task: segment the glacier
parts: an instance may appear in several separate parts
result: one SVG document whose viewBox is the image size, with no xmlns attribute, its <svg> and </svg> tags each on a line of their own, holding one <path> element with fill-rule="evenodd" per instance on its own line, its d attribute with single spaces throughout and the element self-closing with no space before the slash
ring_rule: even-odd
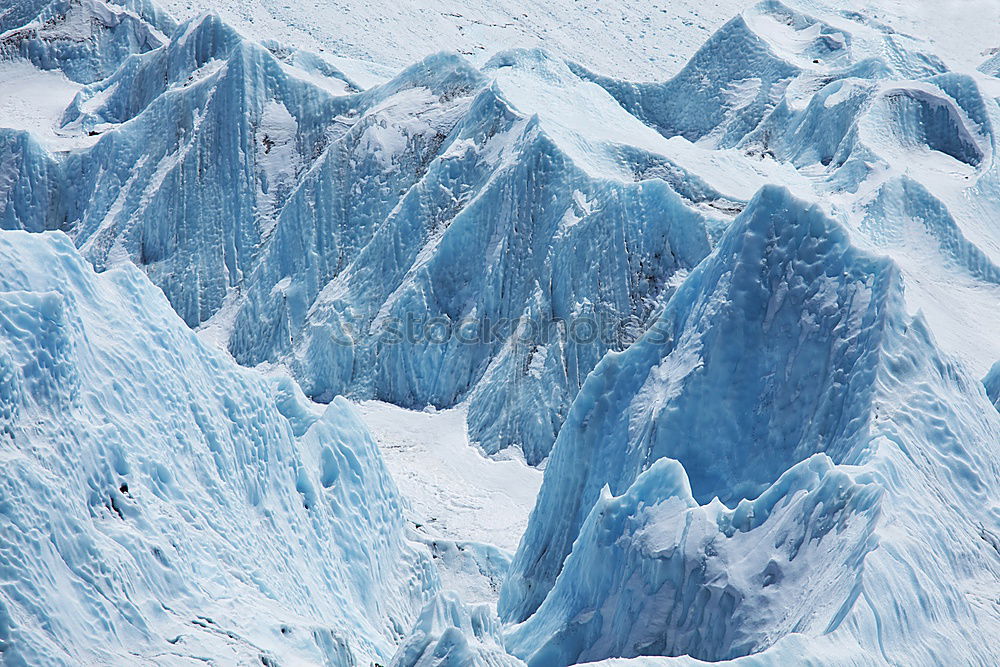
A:
<svg viewBox="0 0 1000 667">
<path fill-rule="evenodd" d="M 165 47 L 127 57 L 114 75 L 83 88 L 62 117 L 64 131 L 98 137 L 93 146 L 56 160 L 22 134 L 7 136 L 9 160 L 24 163 L 6 197 L 14 212 L 27 197 L 29 213 L 6 227 L 65 230 L 98 269 L 129 260 L 143 267 L 190 326 L 203 325 L 224 311 L 230 322 L 227 346 L 241 364 L 281 363 L 289 367 L 310 397 L 326 401 L 341 393 L 419 408 L 470 401 L 470 433 L 488 452 L 519 444 L 533 464 L 545 458 L 572 397 L 603 353 L 629 344 L 672 288 L 671 277 L 694 266 L 708 253 L 710 229 L 723 227 L 744 191 L 727 196 L 670 159 L 663 139 L 616 106 L 611 97 L 574 76 L 565 64 L 535 50 L 499 57 L 480 72 L 455 56 L 432 56 L 382 86 L 350 95 L 355 83 L 318 67 L 302 77 L 266 48 L 243 39 L 211 14 L 178 26 Z M 546 341 L 538 378 L 523 372 L 536 353 L 513 343 L 522 320 L 546 332 L 581 314 L 600 321 L 613 335 L 578 345 L 560 330 Z M 579 132 L 594 123 L 564 125 L 562 109 L 534 110 L 528 90 L 575 99 L 584 93 L 594 119 L 608 111 L 617 115 L 593 156 L 579 148 L 595 144 Z M 473 327 L 473 344 L 436 345 L 420 338 L 398 345 L 392 324 L 411 321 Z M 496 257 L 494 271 L 465 276 L 455 272 L 483 255 Z M 603 273 L 593 273 L 573 258 L 600 255 Z M 669 180 L 636 181 L 634 171 L 667 172 Z M 537 415 L 524 416 L 516 409 L 527 400 L 544 406 Z M 339 83 L 341 95 L 313 83 L 316 75 Z M 512 208 L 502 203 L 522 198 L 531 205 Z M 615 167 L 622 152 L 635 166 Z M 478 225 L 486 214 L 492 228 Z M 609 182 L 607 167 L 619 173 Z"/>
<path fill-rule="evenodd" d="M 634 31 L 621 25 L 596 39 L 589 21 L 557 31 L 566 2 L 493 24 L 474 17 L 511 14 L 508 2 L 458 11 L 449 0 L 427 0 L 425 18 L 342 1 L 308 15 L 303 5 L 213 0 L 202 9 L 140 0 L 16 0 L 0 14 L 0 157 L 0 414 L 5 474 L 0 475 L 0 662 L 15 664 L 243 663 L 425 666 L 783 664 L 996 664 L 1000 621 L 1000 307 L 1000 78 L 988 31 L 996 6 L 928 19 L 922 7 L 801 0 L 721 3 L 699 10 L 686 1 L 651 18 L 628 48 L 581 49 Z M 658 25 L 669 25 L 676 43 L 662 56 L 648 47 Z M 346 14 L 339 36 L 316 21 L 339 10 Z M 542 484 L 527 524 L 508 515 L 534 495 Z M 370 23 L 370 45 L 348 33 L 359 21 Z M 372 63 L 379 41 L 398 45 Z M 624 1 L 623 19 L 647 10 Z"/>
<path fill-rule="evenodd" d="M 789 633 L 819 635 L 839 648 L 796 658 L 821 664 L 932 664 L 944 654 L 966 664 L 987 664 L 996 649 L 970 635 L 998 621 L 982 593 L 995 585 L 998 563 L 994 545 L 980 536 L 980 527 L 996 525 L 995 487 L 1000 423 L 976 380 L 939 355 L 925 322 L 904 312 L 899 271 L 889 261 L 856 251 L 838 224 L 778 188 L 764 189 L 725 236 L 716 253 L 690 277 L 646 336 L 624 353 L 606 356 L 587 380 L 557 441 L 538 501 L 500 597 L 501 617 L 516 622 L 507 646 L 531 664 L 570 664 L 609 657 L 683 654 L 711 662 L 765 651 Z M 769 664 L 782 664 L 789 656 L 778 648 Z M 947 622 L 938 611 L 942 603 L 950 608 Z"/>
<path fill-rule="evenodd" d="M 991 159 L 991 112 L 972 79 L 947 73 L 942 63 L 909 39 L 860 25 L 856 56 L 844 32 L 770 2 L 725 25 L 676 77 L 665 84 L 631 84 L 605 79 L 539 51 L 508 51 L 478 69 L 456 56 L 432 56 L 386 83 L 357 93 L 358 84 L 326 62 L 277 45 L 248 42 L 212 14 L 188 21 L 160 48 L 127 56 L 113 75 L 83 88 L 61 118 L 61 133 L 89 138 L 94 145 L 55 157 L 21 133 L 5 133 L 7 162 L 19 164 L 6 191 L 5 228 L 66 230 L 98 269 L 126 260 L 143 267 L 190 326 L 211 326 L 240 363 L 286 365 L 310 397 L 327 402 L 335 395 L 378 399 L 413 408 L 469 403 L 469 435 L 489 453 L 517 445 L 535 465 L 545 459 L 582 381 L 606 351 L 624 349 L 639 336 L 685 274 L 704 258 L 730 221 L 764 183 L 782 181 L 808 197 L 858 195 L 838 204 L 867 240 L 908 268 L 910 255 L 942 254 L 942 267 L 961 264 L 915 294 L 931 319 L 954 320 L 954 306 L 939 307 L 943 282 L 966 316 L 983 319 L 982 291 L 998 292 L 990 236 L 954 221 L 956 209 L 967 220 L 985 215 L 976 206 L 998 190 Z M 971 206 L 948 182 L 953 164 L 927 159 L 928 173 L 894 173 L 887 167 L 924 153 L 892 136 L 912 138 L 933 109 L 956 108 L 938 134 L 921 140 L 936 154 L 956 159 L 965 176 L 980 172 Z M 918 247 L 900 229 L 916 217 L 938 241 L 941 250 Z M 909 190 L 923 186 L 941 205 L 927 212 L 911 210 Z M 605 333 L 582 343 L 566 327 L 589 319 Z M 978 348 L 1000 357 L 997 340 L 982 333 Z M 719 54 L 737 50 L 744 70 L 734 69 Z M 953 125 L 964 136 L 955 147 L 933 145 L 950 137 Z M 892 116 L 898 100 L 913 100 L 903 119 Z M 894 89 L 887 82 L 912 75 L 923 80 Z M 446 331 L 444 345 L 425 334 L 434 325 Z M 696 96 L 705 80 L 716 98 Z M 773 27 L 792 20 L 792 37 Z M 963 340 L 956 339 L 948 351 L 964 354 Z M 880 59 L 866 54 L 887 49 L 896 55 Z M 472 270 L 485 255 L 489 271 Z M 974 329 L 988 333 L 995 318 Z"/>
<path fill-rule="evenodd" d="M 350 664 L 359 659 L 385 660 L 439 583 L 427 556 L 406 539 L 397 491 L 360 419 L 342 398 L 317 411 L 288 378 L 268 380 L 242 368 L 198 339 L 144 275 L 128 263 L 97 275 L 62 232 L 0 234 L 0 303 L 4 472 L 0 489 L 3 543 L 0 558 L 5 582 L 0 593 L 0 649 L 4 664 L 118 664 L 201 655 L 220 662 L 293 659 L 315 664 Z"/>
</svg>

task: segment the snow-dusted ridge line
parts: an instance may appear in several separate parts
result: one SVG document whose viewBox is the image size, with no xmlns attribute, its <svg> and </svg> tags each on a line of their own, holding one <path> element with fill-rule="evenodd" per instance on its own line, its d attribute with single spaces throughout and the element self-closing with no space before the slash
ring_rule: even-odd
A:
<svg viewBox="0 0 1000 667">
<path fill-rule="evenodd" d="M 177 26 L 173 20 L 146 0 L 126 0 L 106 2 L 102 0 L 21 0 L 10 7 L 0 19 L 0 60 L 23 58 L 44 69 L 60 69 L 72 80 L 84 83 L 95 81 L 110 75 L 129 54 L 155 49 L 167 41 L 166 36 Z"/>
<path fill-rule="evenodd" d="M 826 456 L 818 454 L 790 468 L 755 501 L 742 500 L 732 511 L 717 500 L 701 507 L 692 499 L 683 466 L 667 457 L 656 461 L 619 497 L 613 497 L 606 488 L 585 521 L 576 545 L 551 593 L 535 615 L 509 630 L 507 649 L 525 658 L 529 665 L 571 664 L 606 655 L 630 655 L 639 652 L 651 655 L 688 655 L 712 662 L 759 652 L 789 629 L 804 635 L 834 631 L 858 594 L 857 573 L 863 566 L 865 556 L 879 545 L 874 534 L 882 488 L 872 481 L 858 482 L 831 464 Z M 831 620 L 816 611 L 817 597 L 845 601 Z M 617 591 L 631 603 L 604 603 L 606 590 Z M 774 549 L 760 549 L 761 540 L 774 538 Z M 615 563 L 614 569 L 600 563 Z"/>
<path fill-rule="evenodd" d="M 299 45 L 343 63 L 344 68 L 370 69 L 382 77 L 440 50 L 454 51 L 480 65 L 501 50 L 545 46 L 561 56 L 584 60 L 599 70 L 653 80 L 678 67 L 718 25 L 750 2 L 739 1 L 675 2 L 669 5 L 625 0 L 612 6 L 595 0 L 577 2 L 489 0 L 470 4 L 449 0 L 427 0 L 419 4 L 397 6 L 391 10 L 354 0 L 335 0 L 320 6 L 264 0 L 237 3 L 230 0 L 213 0 L 206 5 L 221 13 L 225 20 L 255 39 L 272 38 Z M 163 5 L 178 17 L 188 18 L 206 6 L 181 0 L 167 0 Z M 670 35 L 670 48 L 664 47 L 663 35 Z"/>
<path fill-rule="evenodd" d="M 286 50 L 249 45 L 212 14 L 187 23 L 166 47 L 127 59 L 112 78 L 86 89 L 66 118 L 80 132 L 101 132 L 94 149 L 69 159 L 69 174 L 82 184 L 64 192 L 41 226 L 68 228 L 98 267 L 128 258 L 144 266 L 192 326 L 211 319 L 231 292 L 240 295 L 229 347 L 240 362 L 287 364 L 311 396 L 326 399 L 337 393 L 384 399 L 410 407 L 447 406 L 471 397 L 471 435 L 489 451 L 515 444 L 525 448 L 532 463 L 542 460 L 582 379 L 605 350 L 620 348 L 632 339 L 578 351 L 563 337 L 546 346 L 548 393 L 518 371 L 535 352 L 497 340 L 475 349 L 457 345 L 443 352 L 423 344 L 382 350 L 387 324 L 409 317 L 444 317 L 451 323 L 526 317 L 545 328 L 594 308 L 613 327 L 636 318 L 641 325 L 669 293 L 674 272 L 690 270 L 754 191 L 766 182 L 785 182 L 805 197 L 848 191 L 864 178 L 872 141 L 848 124 L 835 156 L 803 147 L 821 142 L 815 131 L 784 147 L 772 144 L 824 112 L 781 99 L 786 88 L 805 99 L 830 98 L 838 77 L 874 79 L 914 71 L 900 46 L 918 43 L 841 18 L 819 21 L 776 2 L 766 2 L 727 24 L 676 78 L 664 84 L 640 84 L 657 99 L 684 99 L 688 110 L 657 107 L 657 127 L 667 134 L 679 131 L 702 145 L 659 136 L 624 110 L 649 120 L 640 103 L 623 94 L 635 86 L 593 77 L 538 51 L 514 51 L 496 57 L 480 72 L 455 56 L 433 56 L 362 94 L 334 96 L 310 84 L 318 75 L 349 92 L 353 85 L 328 68 L 304 78 L 291 75 Z M 525 234 L 513 210 L 492 203 L 543 171 L 527 166 L 558 155 L 548 174 L 557 202 L 544 209 L 538 196 L 528 226 L 540 241 L 578 205 L 568 191 L 590 200 L 589 224 L 560 225 L 552 241 L 572 249 L 609 222 L 595 222 L 640 206 L 645 226 L 669 227 L 670 253 L 650 250 L 628 266 L 629 283 L 621 289 L 586 283 L 560 295 L 551 286 L 562 270 L 550 257 L 512 258 L 511 233 Z M 968 226 L 979 212 L 968 209 L 944 237 L 948 258 L 957 256 L 951 239 L 959 239 L 958 260 L 976 270 L 992 253 L 993 235 Z M 592 251 L 602 257 L 646 243 L 627 225 Z M 485 282 L 440 265 L 475 264 L 482 255 L 501 268 Z M 478 388 L 484 378 L 510 377 L 526 385 L 524 391 L 488 392 L 490 409 Z M 743 44 L 746 72 L 732 72 L 712 44 Z M 460 243 L 465 228 L 484 216 L 494 226 L 487 243 Z M 156 148 L 152 159 L 136 146 L 155 143 L 165 120 L 184 141 Z M 526 392 L 547 406 L 537 421 L 512 413 Z M 985 182 L 995 178 L 991 151 L 982 146 L 974 177 Z M 856 95 L 832 106 L 856 125 L 871 108 L 851 106 Z M 786 20 L 798 38 L 777 37 L 759 27 Z M 838 204 L 866 230 L 863 208 L 851 199 Z M 722 95 L 696 104 L 704 75 Z M 514 272 L 515 293 L 505 304 L 491 303 Z M 228 113 L 249 108 L 249 123 L 228 128 Z M 867 52 L 892 39 L 892 58 L 880 60 Z M 920 53 L 918 71 L 938 72 L 943 65 Z M 953 313 L 934 304 L 932 321 L 949 326 Z M 936 197 L 941 169 L 919 177 Z M 834 159 L 839 173 L 817 175 L 812 165 Z M 904 145 L 884 159 L 906 161 L 915 152 Z M 975 311 L 975 290 L 960 304 L 965 314 Z M 658 203 L 654 184 L 660 179 L 669 185 Z M 227 156 L 226 162 L 201 159 L 215 150 Z M 948 93 L 930 98 L 957 109 Z M 213 183 L 193 194 L 187 182 Z M 985 340 L 991 361 L 1000 352 Z M 379 367 L 386 351 L 393 369 Z M 119 164 L 142 163 L 126 174 Z M 862 32 L 853 40 L 844 25 Z M 965 205 L 953 196 L 947 208 Z M 463 370 L 442 373 L 446 364 Z"/>
<path fill-rule="evenodd" d="M 888 299 L 902 295 L 898 273 L 888 260 L 864 256 L 851 246 L 845 231 L 814 207 L 809 208 L 778 187 L 764 188 L 729 230 L 713 255 L 690 274 L 643 338 L 625 352 L 605 357 L 588 380 L 567 421 L 573 428 L 559 432 L 563 447 L 550 461 L 533 522 L 517 556 L 525 569 L 512 579 L 500 606 L 505 618 L 525 619 L 556 574 L 596 493 L 606 483 L 614 493 L 621 493 L 644 467 L 664 455 L 679 459 L 694 479 L 694 497 L 705 503 L 716 495 L 728 502 L 755 497 L 819 441 L 830 455 L 852 451 L 866 422 L 851 412 L 870 395 Z M 791 395 L 797 396 L 809 417 L 794 416 Z M 726 405 L 713 412 L 693 409 L 708 400 Z M 700 446 L 706 440 L 716 442 L 722 452 Z M 838 379 L 822 377 L 826 368 L 835 369 Z M 725 377 L 731 386 L 714 395 Z M 532 551 L 545 553 L 544 559 L 535 560 Z M 593 427 L 597 418 L 607 428 Z"/>
</svg>

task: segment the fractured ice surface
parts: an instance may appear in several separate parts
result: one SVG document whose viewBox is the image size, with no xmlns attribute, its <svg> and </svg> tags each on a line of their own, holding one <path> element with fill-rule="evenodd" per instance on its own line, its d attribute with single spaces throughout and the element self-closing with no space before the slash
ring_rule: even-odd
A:
<svg viewBox="0 0 1000 667">
<path fill-rule="evenodd" d="M 0 480 L 0 566 L 6 581 L 0 589 L 0 648 L 4 664 L 122 664 L 200 656 L 226 663 L 282 658 L 339 665 L 370 659 L 385 661 L 438 583 L 427 556 L 405 539 L 398 494 L 364 426 L 343 398 L 317 412 L 290 380 L 266 380 L 201 343 L 143 274 L 128 263 L 97 275 L 62 233 L 2 232 L 0 240 L 0 444 L 5 465 Z"/>
<path fill-rule="evenodd" d="M 539 50 L 513 49 L 481 58 L 434 54 L 377 83 L 348 62 L 273 41 L 251 42 L 212 12 L 178 23 L 145 0 L 21 0 L 0 12 L 0 108 L 0 228 L 0 278 L 0 419 L 3 448 L 0 649 L 11 663 L 207 659 L 414 665 L 561 665 L 620 657 L 647 666 L 736 659 L 740 664 L 995 664 L 1000 573 L 997 446 L 1000 442 L 1000 172 L 996 160 L 1000 89 L 994 57 L 947 41 L 936 23 L 924 41 L 893 6 L 861 11 L 816 1 L 758 3 L 722 26 L 674 77 L 634 83 Z M 539 501 L 508 572 L 505 552 L 475 539 L 407 540 L 399 496 L 369 435 L 341 397 L 386 401 L 405 408 L 454 407 L 482 451 L 546 465 Z M 487 596 L 506 577 L 497 612 L 438 589 L 474 576 Z M 571 330 L 580 321 L 600 323 L 612 336 L 585 338 Z M 427 322 L 452 330 L 442 341 L 426 335 Z"/>
</svg>

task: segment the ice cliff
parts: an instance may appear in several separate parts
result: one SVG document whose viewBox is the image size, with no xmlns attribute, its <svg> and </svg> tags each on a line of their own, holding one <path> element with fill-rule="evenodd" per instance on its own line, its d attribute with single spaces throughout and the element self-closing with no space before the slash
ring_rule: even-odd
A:
<svg viewBox="0 0 1000 667">
<path fill-rule="evenodd" d="M 142 273 L 128 263 L 97 275 L 63 233 L 0 233 L 0 417 L 4 472 L 0 479 L 0 565 L 5 582 L 0 588 L 0 651 L 4 665 L 146 664 L 201 658 L 222 663 L 298 661 L 338 665 L 370 660 L 386 662 L 438 582 L 428 557 L 405 539 L 397 493 L 366 430 L 343 398 L 317 412 L 289 379 L 268 381 L 202 344 Z"/>
<path fill-rule="evenodd" d="M 332 68 L 289 66 L 286 50 L 246 42 L 211 14 L 179 26 L 162 47 L 125 57 L 114 74 L 81 90 L 61 120 L 63 131 L 94 138 L 92 147 L 53 157 L 22 134 L 5 133 L 5 154 L 20 166 L 5 193 L 5 227 L 65 230 L 99 270 L 128 259 L 143 268 L 189 325 L 198 326 L 221 314 L 229 322 L 227 346 L 241 363 L 280 362 L 290 367 L 309 395 L 326 401 L 336 394 L 378 398 L 414 408 L 471 400 L 470 433 L 490 452 L 518 443 L 534 463 L 546 456 L 572 397 L 603 353 L 630 344 L 671 289 L 673 275 L 692 268 L 709 252 L 708 226 L 724 225 L 740 195 L 724 195 L 666 157 L 665 140 L 619 107 L 607 93 L 581 80 L 561 62 L 541 52 L 518 52 L 499 57 L 480 72 L 455 56 L 433 56 L 383 85 L 357 94 L 352 82 Z M 429 321 L 473 328 L 472 344 L 436 345 L 421 336 L 395 344 L 401 321 L 422 326 Z M 599 322 L 606 335 L 579 345 L 565 332 L 565 321 L 583 314 Z M 553 334 L 531 346 L 515 344 L 522 323 Z M 527 401 L 539 406 L 532 416 L 518 410 Z M 592 127 L 604 127 L 602 137 L 586 136 Z M 103 60 L 117 54 L 107 46 Z"/>
<path fill-rule="evenodd" d="M 456 56 L 437 55 L 366 91 L 325 61 L 277 44 L 250 43 L 211 14 L 176 26 L 145 3 L 128 8 L 94 2 L 46 5 L 30 28 L 7 31 L 8 56 L 49 49 L 38 64 L 65 70 L 84 62 L 110 75 L 83 88 L 60 119 L 60 132 L 85 138 L 92 146 L 54 155 L 20 133 L 5 131 L 1 141 L 10 173 L 1 220 L 6 228 L 63 229 L 99 269 L 130 259 L 147 272 L 190 326 L 213 325 L 238 362 L 285 364 L 312 398 L 329 401 L 335 394 L 386 400 L 411 408 L 469 401 L 469 433 L 488 453 L 518 444 L 533 464 L 545 458 L 581 382 L 606 351 L 626 348 L 759 186 L 776 180 L 823 198 L 829 191 L 871 244 L 911 251 L 914 239 L 900 232 L 912 219 L 940 243 L 941 265 L 973 274 L 956 293 L 967 313 L 982 286 L 998 290 L 994 231 L 967 228 L 999 188 L 991 154 L 995 105 L 968 75 L 955 75 L 913 40 L 846 14 L 836 26 L 773 2 L 761 4 L 724 26 L 676 77 L 663 84 L 634 84 L 603 78 L 538 51 L 509 51 L 477 69 Z M 83 10 L 95 15 L 86 52 L 54 46 Z M 127 22 L 161 38 L 121 43 L 111 36 Z M 574 336 L 567 326 L 585 319 L 600 327 L 600 336 Z M 923 156 L 925 148 L 943 159 L 913 160 L 930 168 L 895 173 L 895 166 Z M 976 175 L 972 204 L 950 184 Z M 100 75 L 70 75 L 88 83 Z"/>
<path fill-rule="evenodd" d="M 537 505 L 501 596 L 501 618 L 516 622 L 507 646 L 532 665 L 567 664 L 615 656 L 684 655 L 714 661 L 765 651 L 774 644 L 773 665 L 788 659 L 780 640 L 791 633 L 822 637 L 824 645 L 799 659 L 850 664 L 893 663 L 930 664 L 945 654 L 973 665 L 988 662 L 995 649 L 976 638 L 977 629 L 997 623 L 989 598 L 1000 565 L 994 545 L 979 534 L 983 526 L 996 526 L 997 444 L 1000 422 L 974 379 L 939 354 L 923 320 L 905 314 L 898 270 L 891 263 L 855 250 L 838 224 L 777 188 L 764 189 L 725 236 L 715 254 L 691 275 L 644 338 L 623 353 L 606 357 L 587 380 L 557 441 Z"/>
</svg>

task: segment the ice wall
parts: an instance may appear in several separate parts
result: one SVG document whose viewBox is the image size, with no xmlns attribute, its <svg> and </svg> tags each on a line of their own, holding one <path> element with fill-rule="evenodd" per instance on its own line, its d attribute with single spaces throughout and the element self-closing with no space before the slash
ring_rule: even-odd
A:
<svg viewBox="0 0 1000 667">
<path fill-rule="evenodd" d="M 7 583 L 0 587 L 0 647 L 5 665 L 111 663 L 206 658 L 223 662 L 296 660 L 336 665 L 372 660 L 386 662 L 438 582 L 427 555 L 405 540 L 398 494 L 365 427 L 342 398 L 317 412 L 289 379 L 267 380 L 202 344 L 141 272 L 127 264 L 96 275 L 63 233 L 1 232 L 0 245 L 0 418 L 5 472 L 0 478 L 0 565 Z"/>
</svg>

